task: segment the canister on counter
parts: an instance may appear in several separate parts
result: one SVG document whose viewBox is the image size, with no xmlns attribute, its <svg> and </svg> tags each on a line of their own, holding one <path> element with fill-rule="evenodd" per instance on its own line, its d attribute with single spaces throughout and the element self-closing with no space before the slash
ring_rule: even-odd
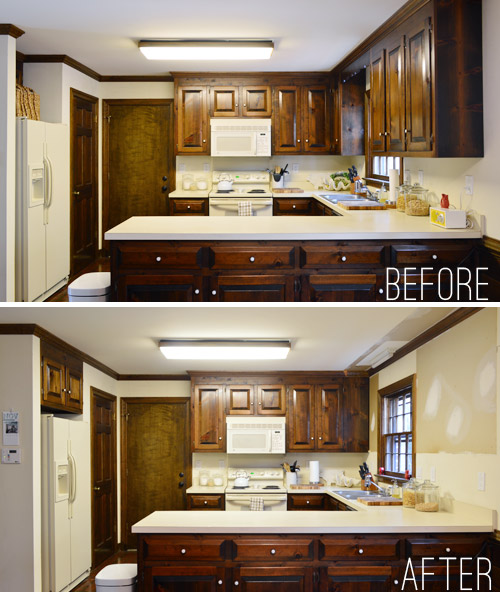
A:
<svg viewBox="0 0 500 592">
<path fill-rule="evenodd" d="M 406 193 L 405 198 L 405 214 L 412 216 L 429 216 L 429 204 L 427 196 L 428 190 L 422 187 L 418 184 L 414 184 Z"/>
</svg>

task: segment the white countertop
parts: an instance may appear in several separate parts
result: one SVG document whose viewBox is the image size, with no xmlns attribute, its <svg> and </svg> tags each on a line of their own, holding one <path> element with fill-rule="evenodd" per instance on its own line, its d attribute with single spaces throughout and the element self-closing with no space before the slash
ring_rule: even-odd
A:
<svg viewBox="0 0 500 592">
<path fill-rule="evenodd" d="M 168 198 L 207 198 L 211 188 L 208 188 L 204 190 L 187 190 L 177 189 L 169 194 Z"/>
<path fill-rule="evenodd" d="M 207 486 L 203 486 L 198 485 L 189 487 L 186 491 L 187 494 L 198 494 L 202 495 L 215 494 L 225 494 L 225 486 L 216 487 L 214 486 L 211 487 Z"/>
<path fill-rule="evenodd" d="M 345 240 L 418 239 L 476 239 L 482 237 L 479 229 L 443 229 L 431 224 L 428 217 L 412 217 L 393 210 L 371 211 L 346 211 L 334 206 L 343 216 L 291 216 L 229 217 L 153 216 L 149 217 L 141 216 L 132 217 L 105 233 L 105 240 Z"/>
<path fill-rule="evenodd" d="M 133 533 L 200 533 L 269 534 L 306 533 L 310 534 L 345 533 L 357 534 L 382 533 L 491 532 L 495 529 L 493 510 L 454 501 L 452 511 L 442 511 L 434 513 L 421 512 L 400 506 L 390 507 L 367 507 L 360 503 L 348 501 L 329 490 L 325 490 L 330 495 L 356 508 L 357 512 L 339 511 L 299 511 L 267 512 L 263 514 L 255 512 L 156 511 L 131 527 Z"/>
</svg>

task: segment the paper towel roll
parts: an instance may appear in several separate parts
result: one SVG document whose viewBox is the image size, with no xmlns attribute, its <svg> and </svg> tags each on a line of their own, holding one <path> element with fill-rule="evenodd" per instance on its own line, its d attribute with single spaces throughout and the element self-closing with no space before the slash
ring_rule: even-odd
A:
<svg viewBox="0 0 500 592">
<path fill-rule="evenodd" d="M 397 201 L 397 188 L 399 185 L 399 171 L 395 169 L 389 169 L 389 201 Z"/>
<path fill-rule="evenodd" d="M 310 483 L 319 483 L 319 461 L 310 461 L 309 466 L 309 479 Z"/>
</svg>

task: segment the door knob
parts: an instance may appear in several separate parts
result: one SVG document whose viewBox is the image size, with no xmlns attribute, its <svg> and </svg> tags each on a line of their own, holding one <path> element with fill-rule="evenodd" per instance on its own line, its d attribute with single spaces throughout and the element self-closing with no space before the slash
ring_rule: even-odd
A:
<svg viewBox="0 0 500 592">
<path fill-rule="evenodd" d="M 95 486 L 93 487 L 94 491 L 100 491 L 101 488 L 99 486 Z"/>
<path fill-rule="evenodd" d="M 180 478 L 184 477 L 184 473 L 182 472 L 180 472 L 179 475 Z"/>
<path fill-rule="evenodd" d="M 167 176 L 163 176 L 162 179 L 164 182 L 168 180 Z"/>
<path fill-rule="evenodd" d="M 80 192 L 78 191 L 73 191 L 73 195 L 80 195 Z"/>
<path fill-rule="evenodd" d="M 179 483 L 179 487 L 183 487 L 185 484 L 186 483 L 182 481 L 180 482 Z"/>
<path fill-rule="evenodd" d="M 167 185 L 163 185 L 162 188 L 162 192 L 166 192 L 168 188 L 168 186 Z"/>
</svg>

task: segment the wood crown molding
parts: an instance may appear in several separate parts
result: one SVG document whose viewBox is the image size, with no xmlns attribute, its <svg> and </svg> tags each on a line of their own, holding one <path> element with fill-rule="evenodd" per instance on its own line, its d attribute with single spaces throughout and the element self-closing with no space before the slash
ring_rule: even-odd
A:
<svg viewBox="0 0 500 592">
<path fill-rule="evenodd" d="M 176 375 L 172 374 L 152 374 L 148 375 L 144 374 L 119 374 L 117 380 L 122 381 L 190 381 L 190 378 L 188 374 L 180 374 Z"/>
<path fill-rule="evenodd" d="M 63 63 L 84 74 L 98 81 L 101 81 L 101 75 L 88 67 L 67 55 L 45 54 L 27 54 L 24 59 L 24 63 Z"/>
<path fill-rule="evenodd" d="M 24 31 L 12 24 L 0 24 L 0 35 L 7 35 L 11 36 L 16 39 L 20 37 L 25 34 L 25 31 Z"/>
<path fill-rule="evenodd" d="M 309 370 L 307 371 L 242 371 L 238 372 L 222 371 L 212 371 L 208 372 L 204 371 L 188 371 L 188 375 L 193 378 L 204 378 L 211 379 L 215 377 L 220 378 L 255 377 L 271 377 L 279 375 L 288 378 L 292 377 L 299 378 L 310 378 L 311 374 L 319 378 L 358 377 L 368 377 L 368 371 L 334 370 L 336 371 L 321 371 Z"/>
<path fill-rule="evenodd" d="M 413 351 L 421 347 L 427 343 L 470 317 L 484 309 L 484 307 L 461 307 L 419 335 L 407 344 L 399 349 L 390 359 L 375 368 L 371 368 L 368 372 L 370 377 L 374 375 L 402 358 Z"/>
<path fill-rule="evenodd" d="M 169 75 L 161 75 L 157 76 L 151 75 L 100 75 L 100 82 L 173 82 L 174 80 L 173 76 Z"/>
</svg>

